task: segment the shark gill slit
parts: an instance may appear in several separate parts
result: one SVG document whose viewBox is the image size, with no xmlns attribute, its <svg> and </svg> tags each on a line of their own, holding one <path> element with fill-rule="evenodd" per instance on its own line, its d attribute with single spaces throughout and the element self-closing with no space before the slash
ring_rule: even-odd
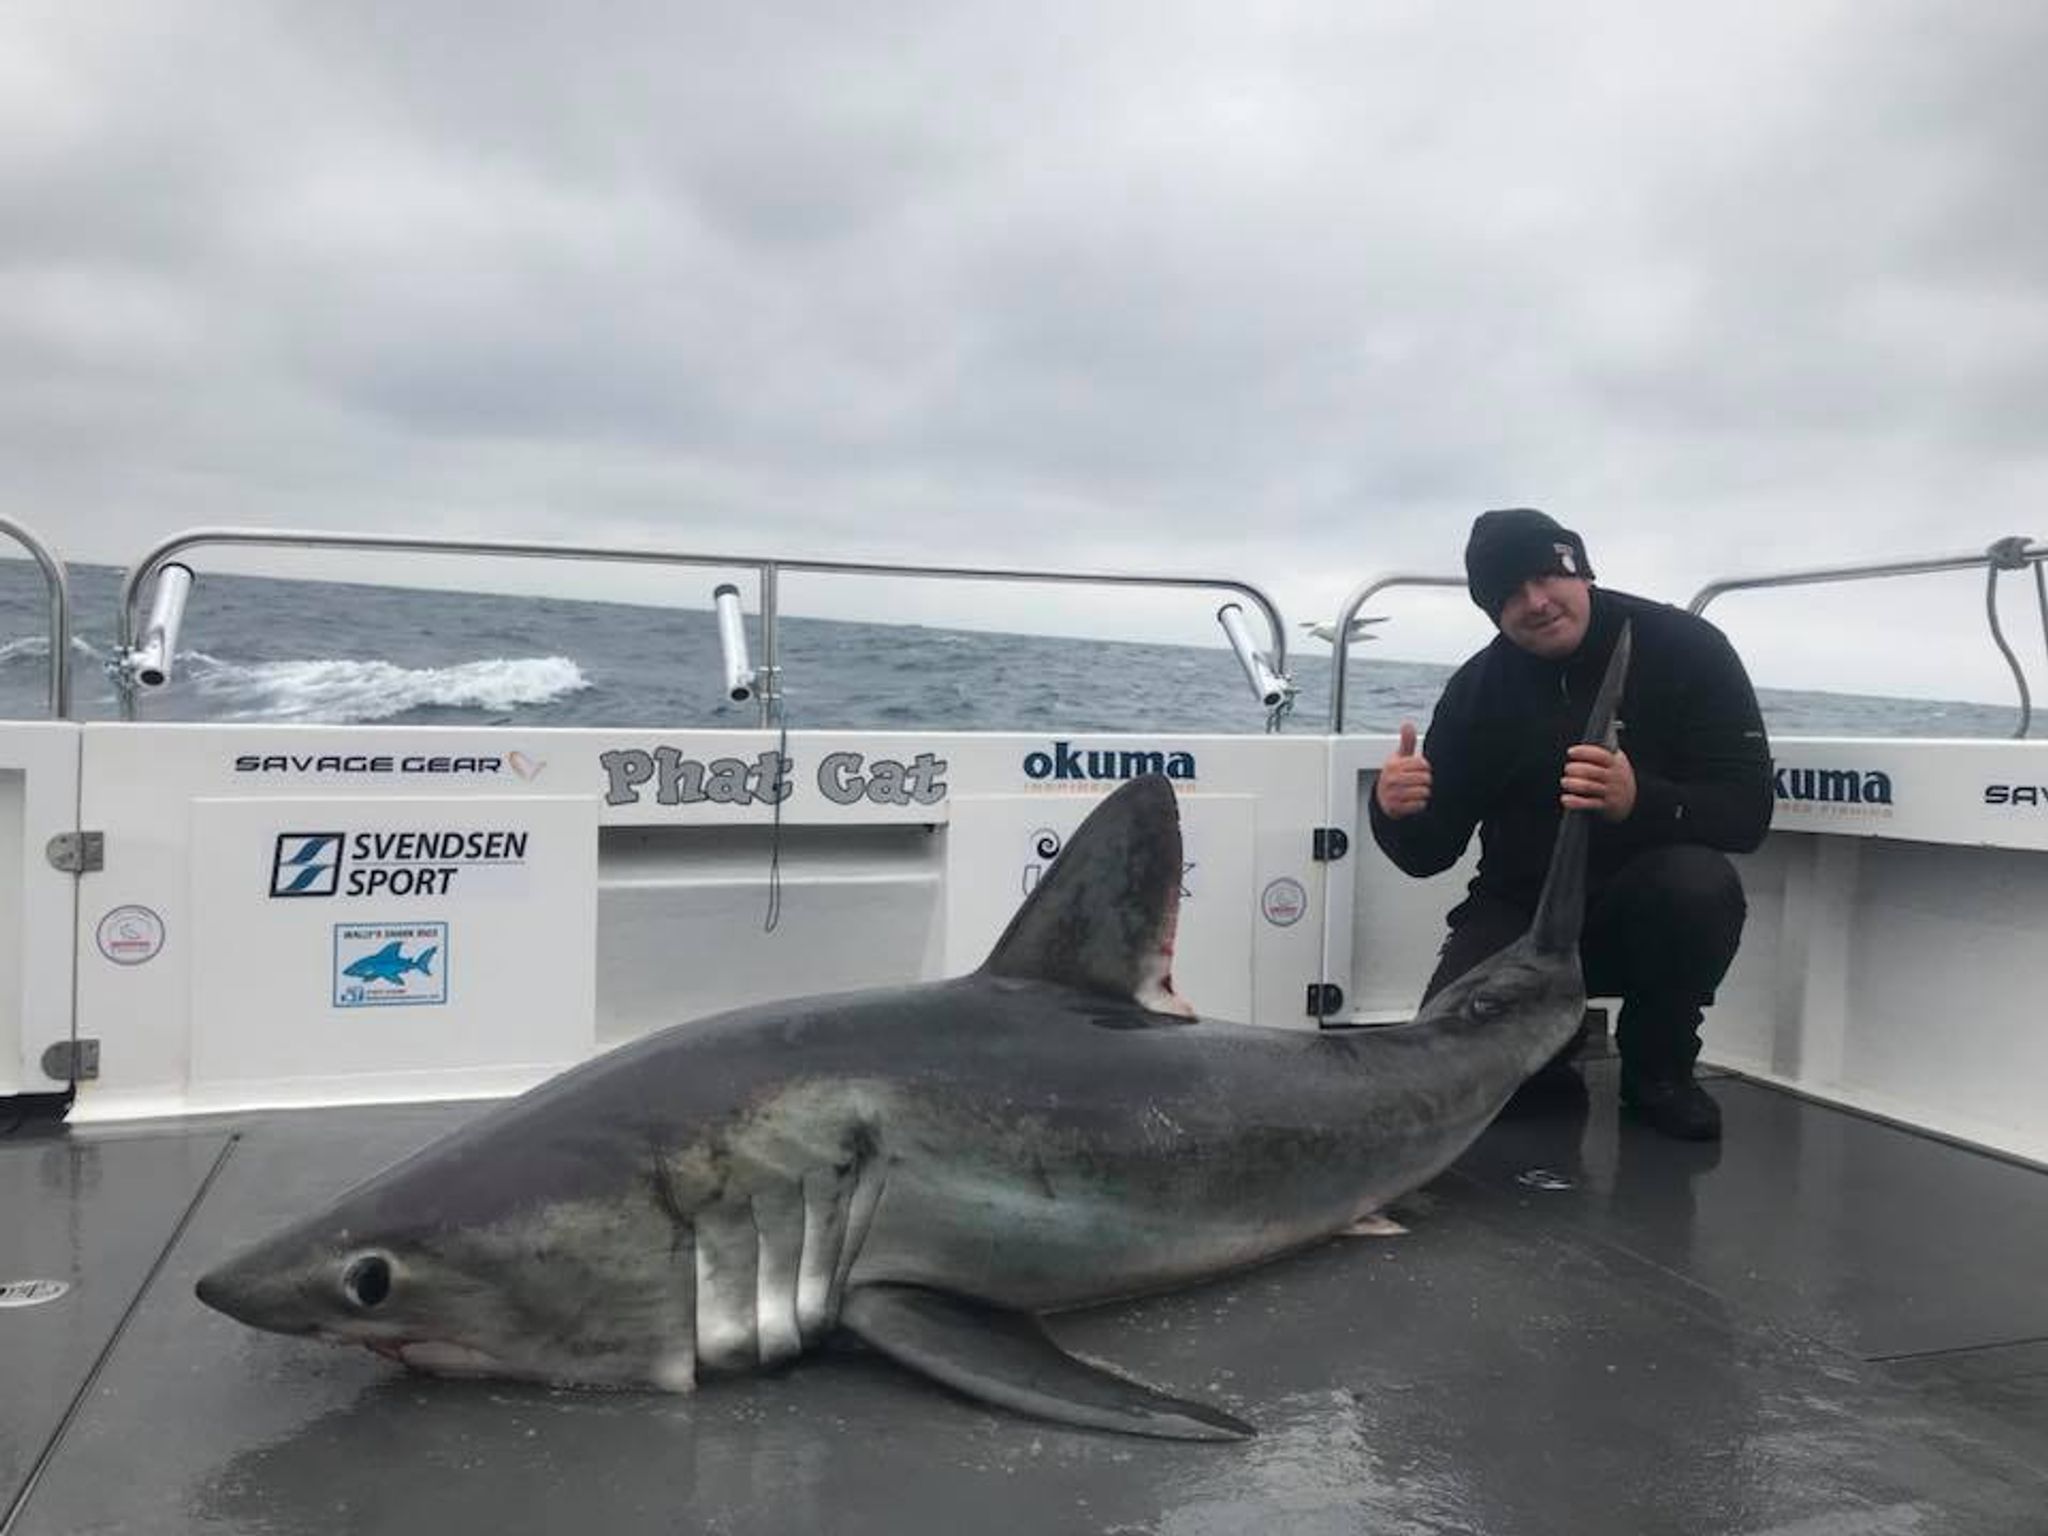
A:
<svg viewBox="0 0 2048 1536">
<path fill-rule="evenodd" d="M 696 1236 L 693 1224 L 672 1251 L 679 1288 L 678 1311 L 684 1337 L 652 1364 L 655 1383 L 675 1391 L 692 1389 L 696 1383 L 699 1348 L 696 1322 L 698 1303 Z"/>
<path fill-rule="evenodd" d="M 760 1362 L 764 1366 L 779 1365 L 796 1357 L 804 1349 L 797 1312 L 797 1292 L 800 1278 L 805 1227 L 801 1184 L 776 1183 L 757 1191 L 750 1200 L 758 1242 L 756 1269 L 756 1329 Z"/>
<path fill-rule="evenodd" d="M 798 1330 L 805 1346 L 817 1343 L 832 1326 L 836 1308 L 834 1283 L 841 1250 L 845 1241 L 849 1175 L 844 1169 L 826 1168 L 806 1171 L 802 1177 L 803 1233 L 796 1280 L 795 1306 Z"/>
<path fill-rule="evenodd" d="M 880 1158 L 875 1154 L 873 1133 L 867 1131 L 852 1163 L 849 1176 L 846 1230 L 835 1269 L 830 1301 L 831 1316 L 837 1318 L 851 1271 L 865 1241 L 886 1186 L 886 1172 Z"/>
<path fill-rule="evenodd" d="M 671 1258 L 679 1261 L 686 1246 L 694 1250 L 695 1236 L 693 1224 L 676 1189 L 672 1171 L 658 1143 L 650 1143 L 648 1181 L 655 1204 L 671 1225 Z"/>
<path fill-rule="evenodd" d="M 759 1238 L 751 1200 L 736 1199 L 702 1207 L 697 1214 L 695 1256 L 697 1362 L 701 1369 L 718 1372 L 737 1372 L 755 1368 L 759 1364 L 758 1309 Z"/>
<path fill-rule="evenodd" d="M 655 1206 L 670 1225 L 669 1258 L 678 1289 L 677 1306 L 683 1336 L 656 1350 L 647 1363 L 650 1381 L 667 1390 L 687 1390 L 694 1387 L 699 1356 L 697 1317 L 700 1294 L 696 1226 L 685 1209 L 675 1185 L 673 1172 L 657 1141 L 650 1137 L 646 1181 Z"/>
</svg>

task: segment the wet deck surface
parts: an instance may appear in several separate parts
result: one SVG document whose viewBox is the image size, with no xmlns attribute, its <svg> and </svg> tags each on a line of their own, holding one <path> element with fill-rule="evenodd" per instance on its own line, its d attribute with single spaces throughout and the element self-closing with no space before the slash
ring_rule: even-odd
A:
<svg viewBox="0 0 2048 1536">
<path fill-rule="evenodd" d="M 2048 1177 L 1741 1082 L 1719 1082 L 1729 1135 L 1722 1149 L 1680 1146 L 1615 1120 L 1609 1065 L 1594 1065 L 1591 1113 L 1503 1122 L 1403 1212 L 1408 1236 L 1340 1241 L 1223 1283 L 1053 1321 L 1067 1346 L 1254 1421 L 1262 1435 L 1243 1445 L 1185 1445 L 1081 1433 L 996 1414 L 863 1355 L 818 1356 L 774 1377 L 720 1382 L 687 1399 L 418 1380 L 370 1355 L 253 1333 L 199 1306 L 191 1282 L 217 1258 L 477 1111 L 471 1106 L 335 1111 L 0 1139 L 0 1279 L 67 1279 L 74 1289 L 47 1305 L 0 1311 L 0 1536 L 89 1532 L 1008 1532 L 1741 1533 L 1822 1536 L 2048 1533 Z"/>
</svg>

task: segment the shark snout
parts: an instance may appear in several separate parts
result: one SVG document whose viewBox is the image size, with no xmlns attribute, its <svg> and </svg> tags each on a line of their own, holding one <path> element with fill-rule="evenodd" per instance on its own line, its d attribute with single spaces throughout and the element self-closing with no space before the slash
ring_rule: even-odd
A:
<svg viewBox="0 0 2048 1536">
<path fill-rule="evenodd" d="M 234 1316 L 229 1299 L 229 1290 L 216 1271 L 202 1276 L 195 1284 L 195 1294 L 202 1303 L 213 1309 Z"/>
<path fill-rule="evenodd" d="M 297 1293 L 297 1288 L 251 1265 L 246 1258 L 225 1263 L 204 1274 L 195 1284 L 195 1295 L 205 1305 L 244 1324 L 269 1331 L 284 1333 L 311 1333 L 318 1324 Z"/>
<path fill-rule="evenodd" d="M 203 1304 L 236 1320 L 256 1326 L 265 1326 L 258 1315 L 261 1309 L 252 1304 L 251 1287 L 236 1277 L 234 1265 L 219 1266 L 203 1275 L 195 1284 L 195 1294 Z"/>
</svg>

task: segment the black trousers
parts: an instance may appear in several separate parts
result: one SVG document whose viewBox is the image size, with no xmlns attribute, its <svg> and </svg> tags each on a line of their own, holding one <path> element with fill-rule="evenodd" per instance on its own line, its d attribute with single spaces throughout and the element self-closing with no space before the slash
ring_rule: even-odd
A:
<svg viewBox="0 0 2048 1536">
<path fill-rule="evenodd" d="M 1698 1053 L 1701 1016 L 1734 958 L 1746 915 L 1746 900 L 1732 863 L 1721 853 L 1698 845 L 1673 845 L 1641 853 L 1590 896 L 1580 948 L 1588 995 L 1622 998 L 1615 1042 L 1625 1070 L 1640 1081 L 1666 1081 L 1688 1077 Z M 1473 895 L 1449 914 L 1450 929 L 1424 999 L 1525 933 L 1533 913 L 1494 896 Z"/>
</svg>

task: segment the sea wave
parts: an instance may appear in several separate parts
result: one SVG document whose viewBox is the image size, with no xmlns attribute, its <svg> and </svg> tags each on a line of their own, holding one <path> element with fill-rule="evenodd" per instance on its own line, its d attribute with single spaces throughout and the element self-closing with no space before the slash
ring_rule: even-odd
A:
<svg viewBox="0 0 2048 1536">
<path fill-rule="evenodd" d="M 36 635 L 23 637 L 0 643 L 0 667 L 16 662 L 42 662 L 47 660 L 50 648 L 47 636 Z M 71 649 L 74 654 L 95 659 L 100 654 L 92 645 L 75 634 L 71 639 Z"/>
<path fill-rule="evenodd" d="M 435 668 L 408 668 L 377 660 L 316 659 L 237 664 L 197 652 L 181 655 L 193 695 L 207 701 L 214 717 L 341 723 L 386 720 L 423 707 L 501 712 L 550 704 L 591 687 L 581 667 L 569 657 L 488 658 Z"/>
</svg>

